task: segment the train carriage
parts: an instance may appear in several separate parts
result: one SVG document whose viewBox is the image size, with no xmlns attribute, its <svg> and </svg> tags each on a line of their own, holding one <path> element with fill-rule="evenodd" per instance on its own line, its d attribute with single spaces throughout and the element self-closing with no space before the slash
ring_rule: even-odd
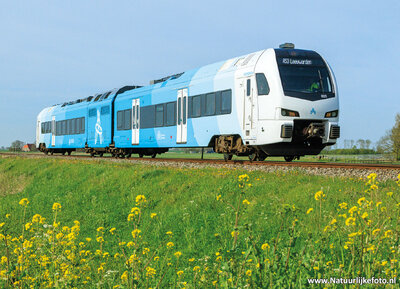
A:
<svg viewBox="0 0 400 289">
<path fill-rule="evenodd" d="M 316 155 L 326 146 L 334 144 L 341 133 L 338 124 L 339 103 L 336 84 L 332 70 L 322 57 L 314 51 L 295 49 L 289 43 L 277 49 L 268 49 L 202 67 L 151 82 L 148 87 L 128 86 L 85 99 L 78 103 L 59 105 L 42 111 L 38 117 L 38 125 L 47 128 L 38 130 L 37 145 L 44 152 L 63 152 L 78 148 L 85 148 L 88 153 L 102 155 L 105 151 L 120 157 L 130 156 L 134 154 L 154 156 L 171 148 L 198 147 L 212 147 L 215 152 L 223 153 L 226 159 L 231 159 L 233 155 L 248 155 L 251 160 L 263 160 L 268 156 L 284 156 L 287 162 L 307 154 Z M 86 124 L 85 131 L 75 131 L 79 135 L 68 134 L 59 139 L 57 124 L 71 117 L 81 119 L 76 115 L 86 110 L 84 120 L 77 120 L 71 124 L 77 126 Z M 53 138 L 48 136 L 49 122 L 51 135 L 56 134 L 55 145 Z M 54 117 L 56 128 L 52 128 Z"/>
</svg>

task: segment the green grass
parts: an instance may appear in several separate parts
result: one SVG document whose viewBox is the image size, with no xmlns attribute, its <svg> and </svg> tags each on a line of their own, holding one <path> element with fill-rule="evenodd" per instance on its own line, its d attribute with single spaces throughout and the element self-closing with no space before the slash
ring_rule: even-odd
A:
<svg viewBox="0 0 400 289">
<path fill-rule="evenodd" d="M 127 216 L 135 205 L 136 195 L 144 195 L 148 200 L 147 205 L 142 211 L 142 220 L 140 226 L 143 233 L 143 241 L 149 248 L 156 248 L 167 239 L 165 232 L 172 231 L 175 244 L 174 250 L 181 250 L 185 259 L 192 258 L 200 259 L 206 256 L 213 256 L 215 252 L 228 249 L 233 246 L 231 234 L 235 226 L 235 212 L 229 208 L 228 203 L 235 204 L 245 198 L 250 201 L 250 206 L 242 206 L 238 229 L 241 233 L 238 240 L 238 250 L 249 250 L 249 240 L 244 236 L 252 236 L 257 244 L 282 244 L 282 259 L 287 253 L 287 246 L 292 247 L 294 261 L 307 245 L 313 247 L 310 243 L 310 234 L 321 237 L 323 229 L 338 213 L 338 204 L 343 202 L 354 203 L 365 193 L 365 179 L 339 178 L 307 175 L 295 170 L 288 173 L 280 171 L 273 173 L 243 171 L 236 169 L 216 169 L 212 168 L 194 169 L 167 167 L 157 167 L 125 163 L 116 163 L 97 160 L 39 159 L 16 158 L 0 158 L 0 180 L 9 180 L 6 185 L 0 185 L 0 223 L 4 221 L 6 213 L 10 213 L 9 224 L 16 224 L 20 223 L 23 208 L 17 204 L 23 198 L 27 198 L 30 202 L 27 208 L 27 220 L 37 213 L 52 221 L 52 206 L 56 201 L 63 206 L 56 220 L 71 227 L 74 220 L 80 220 L 81 230 L 78 239 L 83 241 L 87 237 L 96 238 L 98 227 L 117 228 L 119 239 L 127 241 L 131 240 L 132 223 L 127 222 Z M 387 192 L 398 190 L 394 181 L 379 183 L 379 198 L 384 198 Z M 247 186 L 243 196 L 238 185 L 238 175 L 249 174 L 251 187 Z M 314 195 L 321 189 L 328 197 L 323 203 L 323 214 L 319 216 L 319 202 L 315 202 Z M 112 241 L 105 241 L 103 249 L 113 254 L 119 250 Z M 294 239 L 292 227 L 295 219 L 301 226 Z M 14 235 L 19 235 L 20 226 L 10 226 L 10 232 Z M 314 208 L 315 218 L 305 213 L 310 207 Z M 150 213 L 157 213 L 157 218 L 151 220 Z M 93 241 L 89 248 L 95 249 L 97 245 Z M 222 196 L 222 202 L 215 199 L 218 194 Z M 274 272 L 284 274 L 282 268 Z"/>
</svg>

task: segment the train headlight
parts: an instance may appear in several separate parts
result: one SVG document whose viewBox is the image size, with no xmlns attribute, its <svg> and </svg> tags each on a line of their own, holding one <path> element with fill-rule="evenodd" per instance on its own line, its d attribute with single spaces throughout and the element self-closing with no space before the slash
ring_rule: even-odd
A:
<svg viewBox="0 0 400 289">
<path fill-rule="evenodd" d="M 293 111 L 285 109 L 282 108 L 281 111 L 281 115 L 284 116 L 295 117 L 299 117 L 299 112 L 295 111 Z"/>
<path fill-rule="evenodd" d="M 325 115 L 325 118 L 334 118 L 338 116 L 338 110 L 334 110 L 334 111 L 327 112 Z"/>
</svg>

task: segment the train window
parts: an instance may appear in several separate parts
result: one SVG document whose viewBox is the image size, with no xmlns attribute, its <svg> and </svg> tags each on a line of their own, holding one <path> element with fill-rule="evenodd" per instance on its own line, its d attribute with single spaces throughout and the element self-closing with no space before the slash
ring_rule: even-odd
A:
<svg viewBox="0 0 400 289">
<path fill-rule="evenodd" d="M 44 134 L 44 124 L 46 123 L 42 122 L 41 125 L 41 133 Z"/>
<path fill-rule="evenodd" d="M 164 125 L 164 105 L 162 104 L 158 105 L 156 105 L 155 114 L 155 125 L 156 127 L 160 127 Z"/>
<path fill-rule="evenodd" d="M 111 93 L 111 91 L 109 92 L 105 95 L 103 99 L 107 99 Z"/>
<path fill-rule="evenodd" d="M 247 83 L 246 88 L 247 86 L 246 95 L 249 96 L 250 96 L 251 90 L 251 80 L 249 79 L 248 78 Z"/>
<path fill-rule="evenodd" d="M 141 107 L 140 110 L 139 114 L 140 120 L 139 119 L 140 128 L 142 129 L 147 128 L 151 128 L 155 127 L 155 105 L 151 105 L 149 106 Z"/>
<path fill-rule="evenodd" d="M 58 120 L 56 123 L 56 136 L 60 135 L 59 134 L 59 129 L 60 123 Z"/>
<path fill-rule="evenodd" d="M 98 94 L 94 100 L 95 102 L 99 100 L 102 95 L 103 94 L 99 94 L 99 96 Z"/>
<path fill-rule="evenodd" d="M 110 113 L 110 107 L 108 106 L 104 106 L 102 107 L 101 108 L 101 115 L 105 115 Z"/>
<path fill-rule="evenodd" d="M 181 112 L 182 108 L 181 99 L 178 99 L 178 116 L 177 121 L 178 125 L 181 124 Z"/>
<path fill-rule="evenodd" d="M 89 110 L 89 117 L 96 117 L 96 110 L 97 109 L 93 108 Z"/>
<path fill-rule="evenodd" d="M 47 133 L 51 133 L 51 122 L 47 122 L 47 126 L 46 124 L 47 128 L 46 131 Z"/>
<path fill-rule="evenodd" d="M 166 121 L 165 125 L 167 126 L 171 126 L 175 125 L 175 114 L 176 116 L 175 107 L 175 102 L 171 102 L 166 104 Z"/>
<path fill-rule="evenodd" d="M 124 112 L 122 111 L 118 111 L 117 114 L 117 130 L 122 130 L 123 128 L 123 122 Z"/>
<path fill-rule="evenodd" d="M 270 91 L 270 89 L 266 78 L 264 74 L 265 73 L 256 73 L 256 79 L 257 85 L 258 95 L 268 95 Z"/>
<path fill-rule="evenodd" d="M 187 118 L 187 96 L 183 97 L 183 124 L 186 124 Z"/>
<path fill-rule="evenodd" d="M 80 132 L 80 125 L 81 127 L 80 123 L 81 119 L 79 118 L 74 119 L 76 120 L 75 129 L 75 134 L 79 134 Z"/>
<path fill-rule="evenodd" d="M 231 90 L 225 90 L 227 91 L 222 91 L 221 96 L 221 114 L 230 114 L 231 112 Z"/>
<path fill-rule="evenodd" d="M 201 116 L 201 95 L 197 95 L 199 96 L 193 96 L 192 101 L 192 113 L 191 117 L 197 117 Z"/>
<path fill-rule="evenodd" d="M 67 122 L 65 119 L 62 123 L 62 133 L 63 135 L 67 135 Z"/>
<path fill-rule="evenodd" d="M 80 133 L 83 134 L 85 133 L 85 119 L 83 116 L 81 119 L 81 123 L 80 123 L 81 125 L 80 129 Z"/>
<path fill-rule="evenodd" d="M 208 93 L 207 95 L 206 93 L 205 108 L 205 115 L 207 116 L 214 115 L 215 113 L 215 94 L 213 93 Z"/>
<path fill-rule="evenodd" d="M 67 134 L 71 135 L 72 133 L 72 123 L 70 119 L 68 119 L 67 122 L 67 127 L 68 129 Z"/>
<path fill-rule="evenodd" d="M 123 128 L 124 130 L 128 130 L 131 129 L 131 111 L 129 108 L 128 110 L 124 110 L 124 123 Z"/>
</svg>

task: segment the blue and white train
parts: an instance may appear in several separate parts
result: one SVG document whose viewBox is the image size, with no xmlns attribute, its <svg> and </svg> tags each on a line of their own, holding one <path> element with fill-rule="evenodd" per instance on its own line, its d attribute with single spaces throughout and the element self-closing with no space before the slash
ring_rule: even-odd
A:
<svg viewBox="0 0 400 289">
<path fill-rule="evenodd" d="M 287 43 L 276 49 L 268 49 L 205 66 L 150 82 L 149 86 L 128 86 L 74 101 L 49 107 L 42 110 L 37 118 L 36 146 L 44 153 L 69 153 L 77 149 L 84 149 L 93 156 L 108 153 L 120 157 L 129 157 L 134 154 L 155 156 L 166 151 L 170 148 L 211 147 L 215 152 L 224 154 L 225 159 L 231 159 L 233 155 L 249 156 L 250 160 L 263 160 L 268 156 L 283 156 L 288 161 L 307 155 L 317 155 L 324 147 L 335 144 L 340 134 L 338 92 L 333 72 L 325 60 L 315 51 L 295 49 L 293 44 Z"/>
</svg>

